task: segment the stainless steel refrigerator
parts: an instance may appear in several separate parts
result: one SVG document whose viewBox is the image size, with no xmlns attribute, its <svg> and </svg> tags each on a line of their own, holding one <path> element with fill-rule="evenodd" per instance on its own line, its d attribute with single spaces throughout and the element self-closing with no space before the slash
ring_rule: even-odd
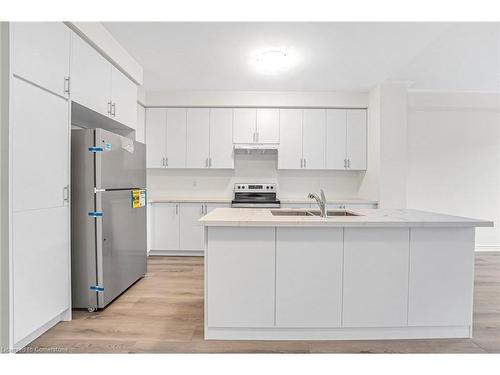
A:
<svg viewBox="0 0 500 375">
<path fill-rule="evenodd" d="M 71 154 L 71 183 L 72 287 L 72 304 L 74 308 L 86 308 L 90 311 L 105 307 L 135 282 L 144 276 L 146 271 L 147 244 L 146 233 L 146 164 L 145 145 L 102 129 L 72 129 Z"/>
</svg>

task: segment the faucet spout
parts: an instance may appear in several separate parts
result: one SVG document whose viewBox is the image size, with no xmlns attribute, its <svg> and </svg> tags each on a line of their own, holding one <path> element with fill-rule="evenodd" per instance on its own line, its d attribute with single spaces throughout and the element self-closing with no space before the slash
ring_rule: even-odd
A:
<svg viewBox="0 0 500 375">
<path fill-rule="evenodd" d="M 309 199 L 314 199 L 318 205 L 320 210 L 321 217 L 325 218 L 327 217 L 326 202 L 325 194 L 323 188 L 322 190 L 321 188 L 320 193 L 321 198 L 316 194 L 311 193 L 307 194 Z"/>
</svg>

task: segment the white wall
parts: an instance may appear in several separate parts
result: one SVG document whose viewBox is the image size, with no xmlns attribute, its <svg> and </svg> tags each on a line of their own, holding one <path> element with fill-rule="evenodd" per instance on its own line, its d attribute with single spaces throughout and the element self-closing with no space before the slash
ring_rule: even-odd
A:
<svg viewBox="0 0 500 375">
<path fill-rule="evenodd" d="M 366 108 L 368 101 L 368 94 L 365 92 L 347 92 L 321 91 L 317 92 L 285 91 L 175 91 L 171 92 L 146 92 L 146 106 L 152 107 L 171 106 L 208 106 L 249 107 L 253 106 L 262 107 L 334 107 L 357 108 Z"/>
<path fill-rule="evenodd" d="M 476 242 L 479 248 L 500 248 L 500 127 L 499 94 L 465 93 L 441 93 L 411 92 L 408 97 L 408 156 L 407 197 L 408 207 L 491 220 L 495 221 L 495 228 L 478 228 Z"/>
<path fill-rule="evenodd" d="M 406 208 L 406 201 L 407 135 L 406 131 L 407 125 L 407 83 L 384 83 L 371 90 L 368 99 L 367 167 L 366 173 L 360 188 L 360 195 L 373 200 L 378 200 L 380 208 Z"/>
<path fill-rule="evenodd" d="M 9 323 L 8 312 L 9 308 L 8 301 L 9 297 L 8 288 L 9 263 L 8 220 L 9 215 L 8 204 L 8 155 L 9 151 L 8 130 L 8 47 L 7 38 L 8 34 L 7 30 L 8 26 L 6 22 L 0 22 L 0 349 L 8 347 L 8 337 Z"/>
</svg>

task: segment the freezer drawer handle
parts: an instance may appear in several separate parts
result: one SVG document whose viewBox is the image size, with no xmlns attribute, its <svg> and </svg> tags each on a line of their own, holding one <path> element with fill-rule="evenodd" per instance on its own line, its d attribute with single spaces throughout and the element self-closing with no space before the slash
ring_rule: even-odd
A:
<svg viewBox="0 0 500 375">
<path fill-rule="evenodd" d="M 93 212 L 89 212 L 88 215 L 92 217 L 101 217 L 103 216 L 103 212 L 91 211 Z"/>
<path fill-rule="evenodd" d="M 102 152 L 103 150 L 103 148 L 101 147 L 90 147 L 87 149 L 91 152 L 95 152 L 94 153 L 98 152 Z"/>
<path fill-rule="evenodd" d="M 102 292 L 104 291 L 104 287 L 96 286 L 90 286 L 90 290 L 97 292 Z"/>
</svg>

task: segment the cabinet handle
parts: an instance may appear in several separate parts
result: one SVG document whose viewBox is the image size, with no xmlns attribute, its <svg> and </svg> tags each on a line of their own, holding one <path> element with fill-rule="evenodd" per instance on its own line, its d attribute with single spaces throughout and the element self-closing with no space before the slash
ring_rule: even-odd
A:
<svg viewBox="0 0 500 375">
<path fill-rule="evenodd" d="M 344 159 L 344 168 L 347 168 L 347 159 Z"/>
<path fill-rule="evenodd" d="M 304 168 L 307 168 L 306 163 L 306 158 L 304 158 Z"/>
<path fill-rule="evenodd" d="M 111 115 L 112 114 L 111 111 L 111 101 L 108 101 L 107 105 L 108 103 L 108 114 Z"/>
<path fill-rule="evenodd" d="M 180 205 L 176 204 L 175 209 L 175 214 L 178 215 L 179 209 L 178 205 L 179 206 Z"/>
<path fill-rule="evenodd" d="M 207 214 L 208 213 L 207 206 L 205 203 L 205 214 Z"/>
<path fill-rule="evenodd" d="M 70 91 L 70 77 L 64 77 L 64 91 L 69 97 Z"/>
<path fill-rule="evenodd" d="M 67 185 L 63 187 L 63 205 L 65 205 L 69 204 L 70 197 L 69 196 L 69 185 Z"/>
<path fill-rule="evenodd" d="M 303 168 L 303 160 L 301 157 L 300 162 L 300 168 Z"/>
<path fill-rule="evenodd" d="M 213 158 L 209 157 L 209 167 L 212 167 L 212 159 Z"/>
<path fill-rule="evenodd" d="M 165 157 L 165 166 L 168 167 L 168 157 Z"/>
<path fill-rule="evenodd" d="M 204 206 L 202 203 L 201 208 L 201 215 L 205 214 L 204 213 Z"/>
<path fill-rule="evenodd" d="M 112 103 L 111 107 L 112 111 L 112 115 L 115 116 L 116 116 L 116 103 Z"/>
<path fill-rule="evenodd" d="M 350 164 L 350 159 L 347 159 L 347 165 L 350 170 L 350 166 L 351 162 Z"/>
</svg>

